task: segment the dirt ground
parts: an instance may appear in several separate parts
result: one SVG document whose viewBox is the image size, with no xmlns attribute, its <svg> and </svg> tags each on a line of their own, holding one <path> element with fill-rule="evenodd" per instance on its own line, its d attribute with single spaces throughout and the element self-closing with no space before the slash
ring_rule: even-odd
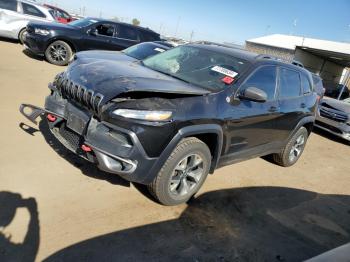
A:
<svg viewBox="0 0 350 262">
<path fill-rule="evenodd" d="M 303 260 L 350 241 L 350 145 L 320 131 L 312 134 L 302 158 L 294 167 L 282 168 L 262 159 L 256 159 L 219 169 L 209 177 L 198 195 L 190 203 L 175 207 L 164 207 L 150 199 L 143 187 L 133 185 L 115 176 L 101 172 L 92 165 L 68 152 L 51 136 L 43 122 L 36 126 L 25 119 L 19 112 L 19 105 L 24 102 L 42 106 L 48 91 L 47 84 L 64 68 L 51 65 L 39 59 L 34 59 L 23 53 L 23 47 L 18 44 L 0 40 L 0 126 L 0 261 L 158 261 L 174 260 L 199 261 L 298 261 Z"/>
</svg>

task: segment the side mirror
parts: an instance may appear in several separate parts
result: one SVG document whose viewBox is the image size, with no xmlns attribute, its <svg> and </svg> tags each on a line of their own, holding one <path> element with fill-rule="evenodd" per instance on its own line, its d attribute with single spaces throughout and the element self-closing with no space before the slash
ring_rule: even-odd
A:
<svg viewBox="0 0 350 262">
<path fill-rule="evenodd" d="M 267 101 L 267 96 L 266 92 L 258 88 L 254 87 L 249 87 L 245 89 L 239 96 L 240 99 L 247 100 L 251 101 L 258 102 L 262 103 Z"/>
<path fill-rule="evenodd" d="M 88 32 L 89 35 L 96 36 L 98 35 L 98 33 L 97 29 L 90 29 Z"/>
</svg>

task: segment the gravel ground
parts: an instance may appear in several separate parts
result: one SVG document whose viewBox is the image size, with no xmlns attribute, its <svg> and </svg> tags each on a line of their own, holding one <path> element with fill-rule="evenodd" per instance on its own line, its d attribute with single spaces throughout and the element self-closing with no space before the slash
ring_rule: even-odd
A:
<svg viewBox="0 0 350 262">
<path fill-rule="evenodd" d="M 260 158 L 219 169 L 206 182 L 196 198 L 189 203 L 175 207 L 164 207 L 154 202 L 142 187 L 131 184 L 115 176 L 101 172 L 92 165 L 76 157 L 63 148 L 50 134 L 42 121 L 37 127 L 25 119 L 18 111 L 20 103 L 25 102 L 43 106 L 45 96 L 48 92 L 47 85 L 57 73 L 64 70 L 39 59 L 35 59 L 23 52 L 23 46 L 7 41 L 0 41 L 0 86 L 1 90 L 0 115 L 1 122 L 0 135 L 0 255 L 0 261 L 132 261 L 182 260 L 191 261 L 301 261 L 350 241 L 350 169 L 349 165 L 350 145 L 321 131 L 312 134 L 302 158 L 294 167 L 282 168 Z"/>
</svg>

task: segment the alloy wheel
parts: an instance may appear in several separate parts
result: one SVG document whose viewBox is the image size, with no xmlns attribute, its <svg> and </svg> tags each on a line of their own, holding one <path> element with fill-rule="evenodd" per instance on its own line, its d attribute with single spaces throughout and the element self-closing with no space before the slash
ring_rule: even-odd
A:
<svg viewBox="0 0 350 262">
<path fill-rule="evenodd" d="M 170 181 L 169 185 L 169 189 L 172 194 L 179 196 L 184 196 L 190 194 L 200 182 L 204 172 L 204 163 L 202 157 L 197 154 L 191 154 L 182 159 L 176 166 L 173 171 Z"/>
<path fill-rule="evenodd" d="M 300 155 L 303 150 L 305 143 L 305 138 L 303 134 L 296 139 L 294 144 L 291 149 L 289 156 L 289 158 L 290 162 L 294 162 Z"/>
<path fill-rule="evenodd" d="M 60 44 L 52 44 L 49 48 L 50 55 L 53 60 L 58 62 L 65 61 L 67 57 L 67 51 L 66 47 Z"/>
</svg>

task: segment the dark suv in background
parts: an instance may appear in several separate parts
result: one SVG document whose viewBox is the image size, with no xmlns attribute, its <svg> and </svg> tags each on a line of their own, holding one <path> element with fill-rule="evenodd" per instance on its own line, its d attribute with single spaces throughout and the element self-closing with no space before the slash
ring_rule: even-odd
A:
<svg viewBox="0 0 350 262">
<path fill-rule="evenodd" d="M 139 62 L 117 61 L 108 58 L 108 54 L 92 56 L 87 59 L 77 57 L 69 66 L 66 71 L 58 75 L 49 87 L 51 94 L 46 98 L 45 109 L 29 105 L 21 105 L 21 112 L 32 121 L 41 114 L 45 114 L 52 133 L 69 149 L 86 159 L 97 164 L 100 169 L 119 175 L 128 180 L 147 185 L 151 193 L 163 204 L 173 205 L 185 202 L 200 189 L 209 173 L 213 173 L 216 168 L 259 156 L 272 155 L 275 162 L 282 166 L 291 166 L 298 160 L 303 151 L 315 120 L 315 112 L 317 105 L 317 95 L 313 88 L 312 75 L 302 67 L 245 51 L 210 45 L 186 45 L 172 49 Z"/>
<path fill-rule="evenodd" d="M 56 65 L 67 65 L 71 59 L 74 53 L 87 50 L 121 50 L 141 42 L 160 41 L 160 35 L 149 29 L 124 23 L 119 23 L 100 19 L 89 18 L 75 21 L 66 25 L 55 23 L 43 23 L 35 22 L 27 24 L 27 34 L 24 40 L 25 45 L 34 53 L 38 55 L 44 55 L 49 62 Z"/>
</svg>

